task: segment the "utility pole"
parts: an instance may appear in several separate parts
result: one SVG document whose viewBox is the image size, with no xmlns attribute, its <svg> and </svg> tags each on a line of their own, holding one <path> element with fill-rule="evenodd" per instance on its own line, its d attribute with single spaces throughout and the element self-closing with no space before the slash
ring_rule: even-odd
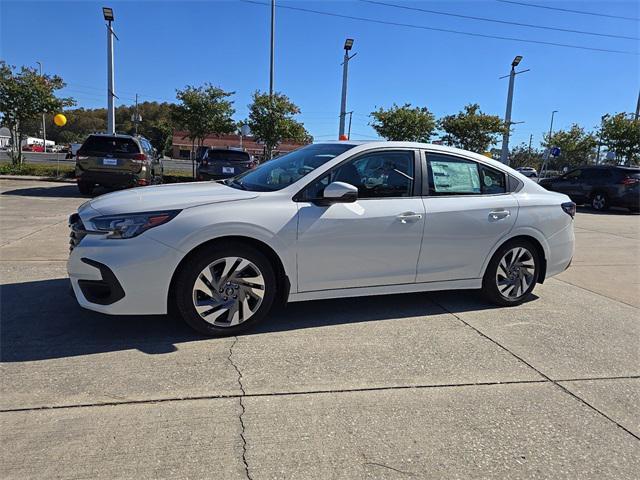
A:
<svg viewBox="0 0 640 480">
<path fill-rule="evenodd" d="M 505 117 L 505 130 L 503 137 L 500 161 L 504 164 L 508 165 L 509 145 L 510 129 L 512 124 L 511 117 L 515 75 L 529 71 L 529 69 L 518 72 L 515 72 L 515 67 L 519 64 L 523 57 L 519 55 L 512 61 L 510 74 L 508 75 L 509 79 L 508 93 Z M 507 78 L 506 77 L 499 77 L 501 78 Z"/>
<path fill-rule="evenodd" d="M 114 90 L 114 52 L 113 39 L 115 35 L 112 28 L 112 23 L 114 20 L 113 9 L 108 7 L 103 7 L 103 14 L 104 18 L 107 22 L 107 56 L 108 84 L 108 98 L 107 121 L 107 133 L 111 134 L 115 134 L 115 114 L 114 99 L 115 95 Z"/>
<path fill-rule="evenodd" d="M 46 129 L 45 118 L 45 114 L 43 111 L 42 118 L 42 125 L 43 145 L 43 152 L 46 153 Z M 39 71 L 40 77 L 43 77 L 42 68 L 42 63 L 39 61 L 35 62 L 39 65 Z"/>
<path fill-rule="evenodd" d="M 530 137 L 528 149 L 529 156 L 531 156 L 532 141 L 533 135 L 534 134 L 530 134 Z"/>
<path fill-rule="evenodd" d="M 347 97 L 347 88 L 348 66 L 349 60 L 357 54 L 349 55 L 349 52 L 352 48 L 354 40 L 352 39 L 346 39 L 344 46 L 343 71 L 342 87 L 339 130 L 339 139 L 343 139 L 345 134 L 346 101 Z"/>
<path fill-rule="evenodd" d="M 351 128 L 352 121 L 352 117 L 353 111 L 348 112 L 347 113 L 349 116 L 349 121 L 348 128 L 347 139 L 350 140 Z"/>
<path fill-rule="evenodd" d="M 138 95 L 136 92 L 135 99 L 135 111 L 133 115 L 132 116 L 132 120 L 134 124 L 135 131 L 135 135 L 138 135 L 138 125 L 141 121 L 142 119 L 140 115 L 139 116 L 138 105 Z"/>
<path fill-rule="evenodd" d="M 269 93 L 270 99 L 273 95 L 274 79 L 274 65 L 275 33 L 275 0 L 271 0 L 271 31 L 270 54 L 270 72 L 269 89 Z"/>
<path fill-rule="evenodd" d="M 545 172 L 547 168 L 549 158 L 551 155 L 551 138 L 552 132 L 555 113 L 559 113 L 557 110 L 553 110 L 551 115 L 551 119 L 549 131 L 548 135 L 547 140 L 548 145 L 544 157 L 542 167 L 541 166 L 540 178 L 543 178 L 543 172 Z"/>
<path fill-rule="evenodd" d="M 640 118 L 640 93 L 639 91 L 638 97 L 635 114 L 635 119 L 637 122 Z"/>
</svg>

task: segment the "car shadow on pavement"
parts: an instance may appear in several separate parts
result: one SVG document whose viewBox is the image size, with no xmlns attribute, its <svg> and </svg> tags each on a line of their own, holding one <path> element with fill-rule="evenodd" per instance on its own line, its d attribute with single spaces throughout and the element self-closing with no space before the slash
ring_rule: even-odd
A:
<svg viewBox="0 0 640 480">
<path fill-rule="evenodd" d="M 53 197 L 64 198 L 89 198 L 89 196 L 82 195 L 75 184 L 65 184 L 67 185 L 53 186 L 32 187 L 15 189 L 2 192 L 2 195 L 33 197 L 40 197 L 49 198 Z"/>
<path fill-rule="evenodd" d="M 621 216 L 630 215 L 638 215 L 640 212 L 633 212 L 625 208 L 619 207 L 612 207 L 607 210 L 601 211 L 596 210 L 592 208 L 583 206 L 577 206 L 577 212 L 582 214 L 599 215 L 623 215 Z"/>
<path fill-rule="evenodd" d="M 176 351 L 179 343 L 195 341 L 214 341 L 195 332 L 180 319 L 169 316 L 109 316 L 86 310 L 78 305 L 70 292 L 68 278 L 9 284 L 0 286 L 0 362 L 34 361 L 133 349 L 150 354 L 162 354 Z M 427 317 L 438 314 L 497 308 L 485 302 L 476 291 L 453 291 L 449 292 L 400 294 L 344 299 L 324 300 L 294 303 L 273 313 L 257 326 L 243 335 L 252 335 L 384 320 L 399 320 L 414 317 Z"/>
</svg>

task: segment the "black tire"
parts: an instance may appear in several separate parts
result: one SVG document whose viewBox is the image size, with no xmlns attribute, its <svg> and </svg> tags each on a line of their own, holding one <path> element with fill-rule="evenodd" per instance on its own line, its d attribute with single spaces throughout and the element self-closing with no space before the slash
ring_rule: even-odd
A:
<svg viewBox="0 0 640 480">
<path fill-rule="evenodd" d="M 610 206 L 608 197 L 605 193 L 601 192 L 594 192 L 590 199 L 590 204 L 593 209 L 597 211 L 603 211 L 608 210 Z"/>
<path fill-rule="evenodd" d="M 541 268 L 541 260 L 537 250 L 532 243 L 526 240 L 517 239 L 506 243 L 497 250 L 490 261 L 483 277 L 482 290 L 486 298 L 493 303 L 502 306 L 513 306 L 522 304 L 533 290 L 538 280 L 539 273 Z M 526 249 L 533 263 L 533 273 L 527 267 L 527 271 L 531 273 L 532 277 L 528 286 L 523 292 L 516 296 L 505 295 L 500 291 L 497 280 L 500 263 L 507 253 L 518 248 Z M 505 292 L 509 293 L 508 286 Z M 510 280 L 505 278 L 505 282 Z M 524 258 L 530 258 L 526 256 Z"/>
<path fill-rule="evenodd" d="M 277 294 L 277 282 L 273 267 L 265 255 L 250 245 L 224 243 L 203 248 L 186 261 L 178 273 L 174 286 L 173 292 L 176 310 L 185 322 L 197 331 L 205 335 L 218 337 L 236 335 L 251 328 L 263 319 L 268 314 L 272 307 Z M 210 265 L 227 257 L 237 257 L 247 260 L 257 268 L 264 281 L 263 297 L 256 310 L 245 320 L 235 326 L 227 326 L 215 325 L 205 320 L 197 311 L 194 302 L 195 296 L 201 293 L 194 293 L 194 287 L 202 271 Z M 222 311 L 229 310 L 229 312 L 221 314 L 219 318 L 231 313 L 229 309 L 221 309 L 215 307 Z M 242 317 L 242 311 L 238 315 Z"/>
<path fill-rule="evenodd" d="M 93 191 L 94 187 L 94 185 L 88 182 L 78 182 L 78 186 L 79 192 L 83 195 L 91 195 Z"/>
</svg>

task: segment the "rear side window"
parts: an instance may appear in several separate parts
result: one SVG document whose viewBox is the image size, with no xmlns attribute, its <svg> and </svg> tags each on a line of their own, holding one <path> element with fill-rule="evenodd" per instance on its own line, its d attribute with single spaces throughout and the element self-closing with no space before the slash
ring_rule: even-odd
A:
<svg viewBox="0 0 640 480">
<path fill-rule="evenodd" d="M 137 143 L 132 139 L 128 138 L 101 136 L 89 136 L 81 148 L 82 152 L 85 153 L 93 152 L 101 154 L 133 154 L 140 153 L 140 149 Z"/>
<path fill-rule="evenodd" d="M 499 194 L 507 191 L 505 174 L 499 171 L 473 161 L 446 155 L 428 154 L 427 158 L 428 166 L 428 174 L 429 194 L 434 196 L 443 195 L 467 195 L 490 194 Z"/>
</svg>

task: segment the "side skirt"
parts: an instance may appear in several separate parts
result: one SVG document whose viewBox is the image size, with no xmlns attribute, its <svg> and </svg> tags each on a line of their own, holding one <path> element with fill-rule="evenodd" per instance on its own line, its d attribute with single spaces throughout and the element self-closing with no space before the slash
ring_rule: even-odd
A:
<svg viewBox="0 0 640 480">
<path fill-rule="evenodd" d="M 359 287 L 339 289 L 313 291 L 297 293 L 292 293 L 289 295 L 288 302 L 293 302 L 337 298 L 368 296 L 406 293 L 421 292 L 444 290 L 477 289 L 481 288 L 482 284 L 482 279 L 465 279 L 463 280 L 458 280 L 390 285 L 367 287 Z"/>
</svg>

